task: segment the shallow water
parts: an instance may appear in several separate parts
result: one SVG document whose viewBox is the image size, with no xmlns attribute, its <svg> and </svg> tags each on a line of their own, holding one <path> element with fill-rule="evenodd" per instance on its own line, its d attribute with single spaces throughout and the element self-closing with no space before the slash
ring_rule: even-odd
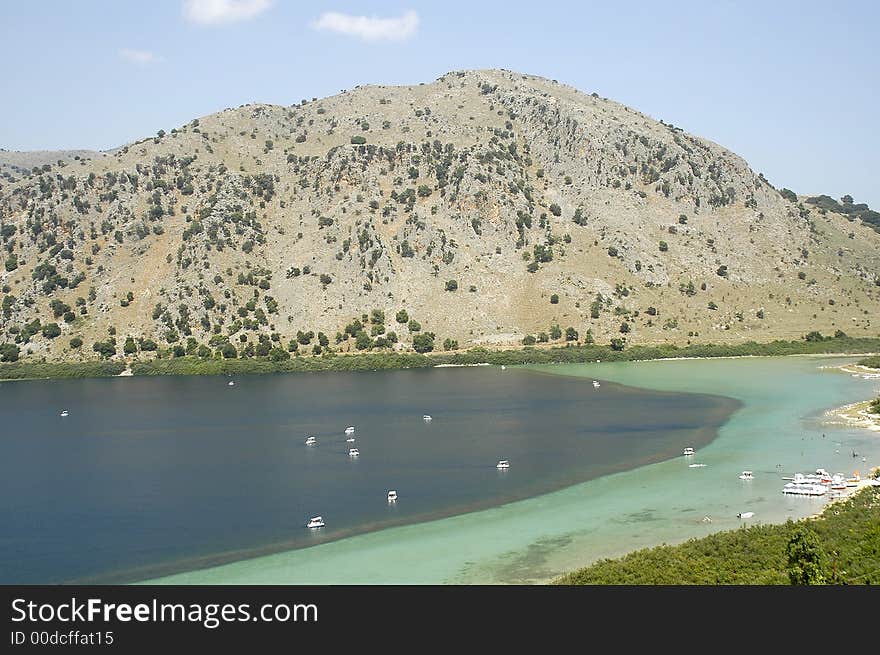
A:
<svg viewBox="0 0 880 655">
<path fill-rule="evenodd" d="M 705 468 L 688 468 L 688 459 L 678 456 L 633 470 L 608 475 L 533 498 L 449 518 L 387 529 L 325 544 L 152 580 L 159 583 L 251 584 L 520 583 L 543 582 L 576 567 L 646 546 L 677 542 L 745 524 L 774 523 L 817 513 L 828 499 L 784 497 L 782 476 L 819 467 L 848 474 L 880 464 L 880 435 L 824 425 L 820 419 L 824 410 L 880 394 L 880 384 L 822 368 L 854 358 L 786 357 L 611 363 L 533 367 L 541 372 L 606 380 L 658 390 L 723 394 L 743 403 L 710 444 L 698 448 L 693 461 L 707 464 Z M 755 479 L 747 483 L 737 478 L 742 470 L 753 470 Z M 747 522 L 736 518 L 742 510 L 756 513 Z M 850 457 L 853 449 L 868 460 Z"/>
<path fill-rule="evenodd" d="M 171 377 L 15 382 L 0 385 L 0 414 L 4 428 L 0 443 L 0 583 L 125 582 L 318 544 L 374 530 L 468 512 L 542 494 L 603 475 L 676 456 L 686 444 L 707 444 L 738 403 L 718 396 L 640 390 L 608 382 L 596 390 L 589 380 L 494 368 L 239 377 L 233 387 L 223 377 Z M 309 516 L 323 515 L 327 527 L 314 531 L 304 528 Z M 510 471 L 498 472 L 494 465 L 500 458 L 512 461 Z M 346 443 L 345 426 L 355 425 L 354 443 Z M 400 499 L 391 505 L 385 498 L 393 487 Z M 305 446 L 306 435 L 316 435 L 317 445 Z M 360 449 L 357 459 L 347 456 L 350 446 Z"/>
</svg>

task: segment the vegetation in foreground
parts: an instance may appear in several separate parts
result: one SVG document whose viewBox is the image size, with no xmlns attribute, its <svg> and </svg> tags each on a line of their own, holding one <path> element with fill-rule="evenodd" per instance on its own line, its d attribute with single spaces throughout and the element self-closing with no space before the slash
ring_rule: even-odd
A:
<svg viewBox="0 0 880 655">
<path fill-rule="evenodd" d="M 759 525 L 719 533 L 673 546 L 666 545 L 637 551 L 618 559 L 607 559 L 559 578 L 555 583 L 565 585 L 623 584 L 682 585 L 752 584 L 761 585 L 804 584 L 880 584 L 880 487 L 867 487 L 846 500 L 830 505 L 820 517 L 777 525 Z"/>
<path fill-rule="evenodd" d="M 486 363 L 497 365 L 575 363 L 602 361 L 630 361 L 669 358 L 755 356 L 777 356 L 798 354 L 851 353 L 880 351 L 880 338 L 823 337 L 815 338 L 812 333 L 800 341 L 749 342 L 735 345 L 708 344 L 679 347 L 672 345 L 650 346 L 634 346 L 619 350 L 617 345 L 586 345 L 545 348 L 525 347 L 520 349 L 490 350 L 478 347 L 464 351 L 440 353 L 378 353 L 338 354 L 328 350 L 317 356 L 296 356 L 278 360 L 271 357 L 226 358 L 216 355 L 204 357 L 182 355 L 145 360 L 133 359 L 128 363 L 123 360 L 73 363 L 33 363 L 22 361 L 0 365 L 0 379 L 52 378 L 57 377 L 92 377 L 117 375 L 130 366 L 133 375 L 199 375 L 260 374 L 286 372 L 380 370 L 414 368 L 427 368 L 442 364 L 464 365 Z"/>
<path fill-rule="evenodd" d="M 872 368 L 880 369 L 880 356 L 873 356 L 862 359 L 858 363 L 859 365 L 867 367 Z"/>
</svg>

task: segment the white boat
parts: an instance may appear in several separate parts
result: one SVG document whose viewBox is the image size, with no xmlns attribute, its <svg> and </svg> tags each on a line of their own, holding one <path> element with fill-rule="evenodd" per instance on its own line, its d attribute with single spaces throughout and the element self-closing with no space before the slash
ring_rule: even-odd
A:
<svg viewBox="0 0 880 655">
<path fill-rule="evenodd" d="M 843 476 L 839 474 L 835 474 L 832 478 L 830 485 L 830 489 L 835 490 L 844 490 L 848 487 L 847 480 Z"/>
<path fill-rule="evenodd" d="M 600 387 L 600 383 L 598 381 L 594 380 L 593 379 L 592 384 L 594 388 L 598 388 Z"/>
<path fill-rule="evenodd" d="M 752 472 L 753 471 L 743 471 L 738 477 L 742 480 L 753 480 L 754 478 Z"/>
<path fill-rule="evenodd" d="M 496 465 L 496 469 L 502 470 L 506 470 L 510 468 L 510 465 L 508 460 L 499 460 L 499 461 Z"/>
<path fill-rule="evenodd" d="M 683 449 L 683 455 L 686 456 L 692 456 L 695 454 L 695 450 L 691 447 L 687 447 Z"/>
<path fill-rule="evenodd" d="M 355 441 L 355 438 L 353 437 L 348 437 L 346 440 L 347 443 L 351 443 Z"/>
<path fill-rule="evenodd" d="M 396 491 L 397 490 L 390 490 L 389 492 L 388 490 L 387 498 L 388 502 L 396 502 L 398 495 Z"/>
<path fill-rule="evenodd" d="M 359 455 L 359 450 L 355 448 L 350 448 L 348 453 L 350 457 L 358 457 Z"/>
<path fill-rule="evenodd" d="M 706 467 L 706 464 L 702 463 L 691 463 L 693 464 L 689 464 L 689 468 L 699 468 Z"/>
<path fill-rule="evenodd" d="M 67 417 L 69 414 L 68 410 L 62 410 L 60 414 L 61 417 Z"/>
<path fill-rule="evenodd" d="M 234 386 L 235 382 L 231 380 L 228 382 L 228 386 Z"/>
<path fill-rule="evenodd" d="M 742 512 L 737 515 L 737 517 L 742 519 L 746 519 L 750 518 L 754 516 L 754 512 L 749 511 L 747 512 Z"/>
<path fill-rule="evenodd" d="M 818 484 L 801 484 L 793 482 L 789 482 L 784 486 L 783 491 L 784 494 L 792 495 L 815 496 L 821 496 L 827 494 L 827 489 L 824 485 Z"/>
<path fill-rule="evenodd" d="M 316 444 L 317 440 L 315 436 L 309 436 L 305 441 L 306 446 L 307 445 L 312 445 Z"/>
<path fill-rule="evenodd" d="M 315 516 L 310 519 L 307 525 L 308 528 L 321 528 L 325 526 L 324 519 L 320 516 Z"/>
<path fill-rule="evenodd" d="M 431 421 L 432 419 L 432 417 L 431 416 L 426 414 L 427 415 L 423 415 L 423 420 L 427 422 Z"/>
<path fill-rule="evenodd" d="M 354 426 L 350 426 L 346 428 L 344 432 L 345 432 L 346 435 L 354 434 L 355 430 Z"/>
</svg>

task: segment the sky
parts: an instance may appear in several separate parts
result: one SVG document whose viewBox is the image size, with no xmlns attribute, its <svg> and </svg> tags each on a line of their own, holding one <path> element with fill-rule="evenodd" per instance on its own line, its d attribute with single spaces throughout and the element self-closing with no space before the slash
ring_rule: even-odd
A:
<svg viewBox="0 0 880 655">
<path fill-rule="evenodd" d="M 3 79 L 0 106 L 0 148 L 12 150 L 112 148 L 183 124 L 197 117 L 250 102 L 290 104 L 365 84 L 414 84 L 430 81 L 453 69 L 500 68 L 543 76 L 622 103 L 731 149 L 774 184 L 804 194 L 849 195 L 880 209 L 880 48 L 876 44 L 880 4 L 873 1 L 706 0 L 539 2 L 420 2 L 252 0 L 1 0 L 0 39 L 3 44 Z"/>
</svg>

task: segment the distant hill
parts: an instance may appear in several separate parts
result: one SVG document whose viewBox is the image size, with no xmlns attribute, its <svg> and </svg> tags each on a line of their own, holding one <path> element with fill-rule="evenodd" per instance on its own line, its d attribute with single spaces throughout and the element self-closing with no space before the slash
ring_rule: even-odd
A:
<svg viewBox="0 0 880 655">
<path fill-rule="evenodd" d="M 4 256 L 0 342 L 19 344 L 22 358 L 83 359 L 162 351 L 253 356 L 299 348 L 426 350 L 590 340 L 625 344 L 733 342 L 799 338 L 811 331 L 877 336 L 880 307 L 880 236 L 872 227 L 873 212 L 779 191 L 738 156 L 707 140 L 607 99 L 547 79 L 500 70 L 452 72 L 429 84 L 405 87 L 362 86 L 335 96 L 287 107 L 253 104 L 219 112 L 106 153 L 0 153 L 0 230 Z"/>
</svg>

